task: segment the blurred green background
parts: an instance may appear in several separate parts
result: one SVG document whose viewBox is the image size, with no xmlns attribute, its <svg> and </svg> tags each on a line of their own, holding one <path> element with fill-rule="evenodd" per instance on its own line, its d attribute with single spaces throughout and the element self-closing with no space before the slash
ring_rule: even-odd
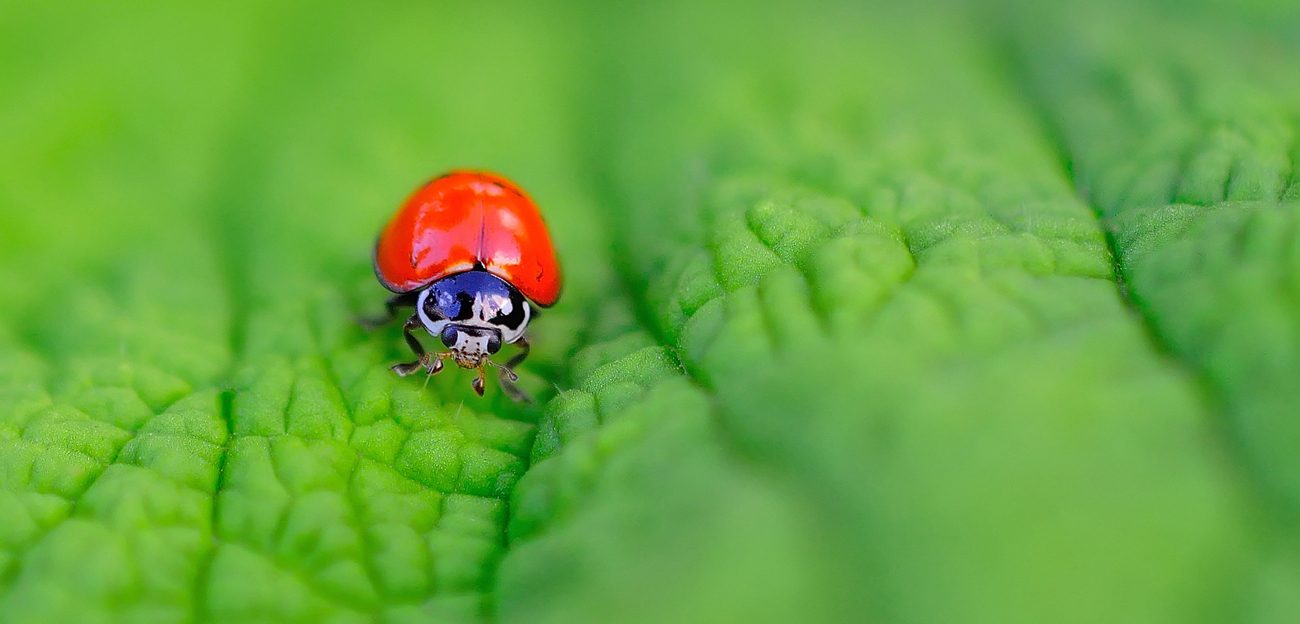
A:
<svg viewBox="0 0 1300 624">
<path fill-rule="evenodd" d="M 0 622 L 1298 622 L 1300 615 L 1300 14 L 1293 2 L 913 3 L 297 3 L 15 2 L 0 4 Z M 429 380 L 394 378 L 386 367 L 404 356 L 398 328 L 366 333 L 352 321 L 382 305 L 368 259 L 377 230 L 415 185 L 453 166 L 496 169 L 531 191 L 549 222 L 568 277 L 563 300 L 534 323 L 536 350 L 521 374 L 537 405 L 474 397 L 461 370 Z"/>
</svg>

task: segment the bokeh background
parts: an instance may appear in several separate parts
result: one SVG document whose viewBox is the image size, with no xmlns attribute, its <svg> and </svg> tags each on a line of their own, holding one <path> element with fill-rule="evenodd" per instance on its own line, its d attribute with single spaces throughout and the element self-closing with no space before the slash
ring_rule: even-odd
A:
<svg viewBox="0 0 1300 624">
<path fill-rule="evenodd" d="M 1296 622 L 1300 616 L 1300 12 L 1286 0 L 1091 3 L 585 2 L 548 3 L 16 2 L 0 5 L 0 622 Z M 453 166 L 496 169 L 525 186 L 544 209 L 567 272 L 564 298 L 535 323 L 535 351 L 522 374 L 537 404 L 474 397 L 461 370 L 427 380 L 393 378 L 386 366 L 404 357 L 398 328 L 365 333 L 353 319 L 379 310 L 385 294 L 371 276 L 369 253 L 380 226 L 415 185 Z"/>
</svg>

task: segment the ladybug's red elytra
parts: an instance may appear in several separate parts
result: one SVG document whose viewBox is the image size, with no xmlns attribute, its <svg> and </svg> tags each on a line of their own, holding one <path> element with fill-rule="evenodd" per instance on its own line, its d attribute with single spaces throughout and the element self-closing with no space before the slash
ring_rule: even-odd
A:
<svg viewBox="0 0 1300 624">
<path fill-rule="evenodd" d="M 527 326 L 533 314 L 532 306 L 548 307 L 558 300 L 563 278 L 547 228 L 535 203 L 516 185 L 500 175 L 480 171 L 454 170 L 421 186 L 404 202 L 381 233 L 374 254 L 374 270 L 381 284 L 396 294 L 386 302 L 388 316 L 379 323 L 391 320 L 400 306 L 413 306 L 415 310 L 402 329 L 407 343 L 419 359 L 391 367 L 402 377 L 423 369 L 433 375 L 441 370 L 446 357 L 465 369 L 478 369 L 472 387 L 481 396 L 484 392 L 484 376 L 487 365 L 500 368 L 502 389 L 515 400 L 529 400 L 515 385 L 517 377 L 513 369 L 528 356 Z M 427 353 L 412 331 L 421 327 L 441 340 L 448 352 Z M 518 344 L 520 351 L 503 366 L 488 359 L 505 344 Z"/>
</svg>

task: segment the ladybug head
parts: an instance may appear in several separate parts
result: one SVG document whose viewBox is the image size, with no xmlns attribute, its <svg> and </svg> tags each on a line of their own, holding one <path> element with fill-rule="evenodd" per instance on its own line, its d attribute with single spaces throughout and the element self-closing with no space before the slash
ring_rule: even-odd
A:
<svg viewBox="0 0 1300 624">
<path fill-rule="evenodd" d="M 493 328 L 455 323 L 446 323 L 439 333 L 439 338 L 452 354 L 452 358 L 461 368 L 476 369 L 483 365 L 489 356 L 499 351 L 502 345 L 501 332 Z"/>
<path fill-rule="evenodd" d="M 493 364 L 488 358 L 498 352 L 504 344 L 512 344 L 522 338 L 531 316 L 530 305 L 515 288 L 502 279 L 483 270 L 472 270 L 443 278 L 433 283 L 422 292 L 418 301 L 417 310 L 422 323 L 430 334 L 439 338 L 454 361 L 463 368 L 474 369 Z"/>
</svg>

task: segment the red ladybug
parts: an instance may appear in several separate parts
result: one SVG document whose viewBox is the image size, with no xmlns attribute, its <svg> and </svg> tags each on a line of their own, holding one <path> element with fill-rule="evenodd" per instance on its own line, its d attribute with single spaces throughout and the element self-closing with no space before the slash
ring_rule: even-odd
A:
<svg viewBox="0 0 1300 624">
<path fill-rule="evenodd" d="M 500 175 L 477 171 L 452 171 L 420 187 L 405 201 L 380 235 L 374 254 L 375 273 L 383 286 L 396 293 L 386 304 L 389 320 L 400 306 L 415 306 L 415 311 L 405 323 L 404 338 L 419 359 L 391 367 L 403 377 L 422 369 L 433 375 L 442 369 L 444 359 L 450 357 L 461 367 L 479 370 L 472 387 L 481 396 L 484 392 L 484 370 L 489 364 L 502 370 L 502 388 L 517 401 L 528 399 L 513 383 L 518 379 L 513 370 L 530 353 L 526 330 L 533 313 L 532 306 L 548 307 L 557 301 L 562 282 L 559 264 L 546 226 L 536 205 L 520 188 Z M 429 354 L 411 332 L 422 326 L 450 351 Z M 522 350 L 503 366 L 488 359 L 505 344 L 518 344 Z"/>
</svg>

